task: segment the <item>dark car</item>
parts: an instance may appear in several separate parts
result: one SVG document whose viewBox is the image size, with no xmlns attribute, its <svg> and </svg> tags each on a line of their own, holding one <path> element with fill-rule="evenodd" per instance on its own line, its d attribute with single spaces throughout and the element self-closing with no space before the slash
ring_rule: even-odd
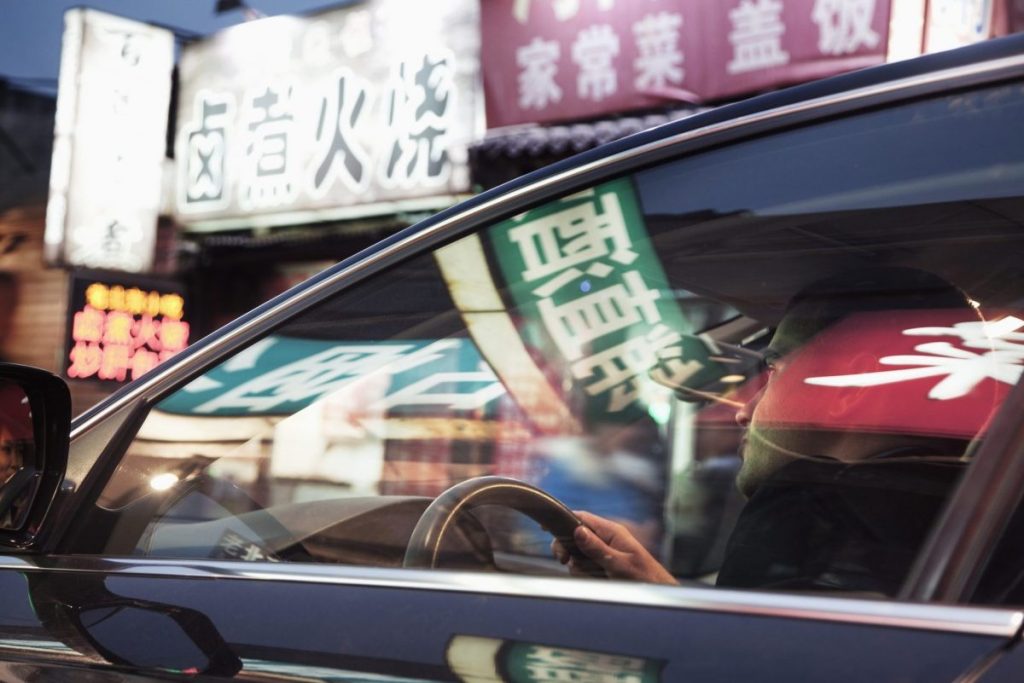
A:
<svg viewBox="0 0 1024 683">
<path fill-rule="evenodd" d="M 860 72 L 722 107 L 605 146 L 473 198 L 352 257 L 204 339 L 69 424 L 67 388 L 42 370 L 0 365 L 4 485 L 0 492 L 0 680 L 230 679 L 295 681 L 1010 681 L 1024 677 L 1020 640 L 1024 600 L 1024 388 L 1024 38 L 1012 38 Z"/>
</svg>

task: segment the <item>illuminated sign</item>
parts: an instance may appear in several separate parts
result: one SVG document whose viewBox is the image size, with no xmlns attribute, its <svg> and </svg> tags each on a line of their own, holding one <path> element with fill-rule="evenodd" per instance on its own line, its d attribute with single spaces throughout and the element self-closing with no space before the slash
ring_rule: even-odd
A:
<svg viewBox="0 0 1024 683">
<path fill-rule="evenodd" d="M 67 378 L 122 382 L 137 379 L 157 365 L 185 348 L 189 343 L 190 325 L 186 320 L 185 299 L 180 288 L 168 282 L 150 281 L 124 281 L 104 275 L 94 276 L 81 272 L 72 278 L 68 325 L 70 339 L 65 357 Z"/>
<path fill-rule="evenodd" d="M 470 191 L 467 145 L 482 134 L 482 95 L 479 83 L 479 36 L 477 3 L 471 0 L 445 0 L 414 4 L 403 0 L 374 0 L 308 17 L 274 17 L 234 26 L 184 49 L 180 63 L 180 100 L 176 141 L 177 178 L 176 207 L 178 219 L 197 230 L 257 224 L 281 224 L 342 216 L 366 215 L 451 202 L 452 196 Z"/>
<path fill-rule="evenodd" d="M 174 49 L 172 32 L 89 9 L 70 9 L 65 16 L 45 238 L 47 259 L 54 263 L 143 273 L 151 267 L 154 255 L 161 190 Z"/>
</svg>

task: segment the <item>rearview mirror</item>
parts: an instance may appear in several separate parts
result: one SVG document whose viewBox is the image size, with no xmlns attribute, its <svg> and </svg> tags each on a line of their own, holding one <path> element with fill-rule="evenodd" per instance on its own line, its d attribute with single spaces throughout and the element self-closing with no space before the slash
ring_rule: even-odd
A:
<svg viewBox="0 0 1024 683">
<path fill-rule="evenodd" d="M 63 477 L 66 464 L 70 423 L 70 396 L 66 384 L 58 377 L 42 369 L 0 362 L 0 538 L 10 541 L 11 532 L 23 532 L 19 537 L 30 534 L 53 498 Z"/>
</svg>

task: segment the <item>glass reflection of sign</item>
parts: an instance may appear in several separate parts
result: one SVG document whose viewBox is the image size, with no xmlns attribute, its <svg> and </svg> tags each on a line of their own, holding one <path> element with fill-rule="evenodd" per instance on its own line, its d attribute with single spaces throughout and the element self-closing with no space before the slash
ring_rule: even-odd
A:
<svg viewBox="0 0 1024 683">
<path fill-rule="evenodd" d="M 585 394 L 587 415 L 632 421 L 645 406 L 645 392 L 698 380 L 711 370 L 706 347 L 695 337 L 676 302 L 659 261 L 648 240 L 631 181 L 620 179 L 554 202 L 499 225 L 489 233 L 492 249 L 510 293 L 527 322 L 523 333 L 543 349 L 545 358 L 561 358 L 565 371 Z"/>
<path fill-rule="evenodd" d="M 228 227 L 257 213 L 266 224 L 308 220 L 307 211 L 348 215 L 390 212 L 396 207 L 381 204 L 405 200 L 446 197 L 469 190 L 466 146 L 480 134 L 482 99 L 479 86 L 479 34 L 475 0 L 444 0 L 414 4 L 403 0 L 374 0 L 304 18 L 277 17 L 235 26 L 207 40 L 185 47 L 179 67 L 181 76 L 179 126 L 176 135 L 178 169 L 176 206 L 179 219 L 196 226 Z"/>
<path fill-rule="evenodd" d="M 185 319 L 185 299 L 180 290 L 163 283 L 135 283 L 112 280 L 108 277 L 92 277 L 77 275 L 72 281 L 72 306 L 69 317 L 70 342 L 66 357 L 66 373 L 69 378 L 124 382 L 139 378 L 158 364 L 184 349 L 189 343 L 190 325 Z"/>
<path fill-rule="evenodd" d="M 925 52 L 933 52 L 955 48 L 975 43 L 989 38 L 992 34 L 993 4 L 992 0 L 930 0 L 928 7 L 925 35 Z"/>
<path fill-rule="evenodd" d="M 173 34 L 167 30 L 88 9 L 76 8 L 66 11 L 45 237 L 47 258 L 50 262 L 142 273 L 152 266 L 161 196 L 174 49 Z"/>
<path fill-rule="evenodd" d="M 988 320 L 982 321 L 974 311 L 966 309 L 908 310 L 861 313 L 849 316 L 820 333 L 785 359 L 785 371 L 773 377 L 772 388 L 758 404 L 760 422 L 776 427 L 972 438 L 985 430 L 992 415 L 1024 373 L 1024 320 L 1011 313 L 987 311 Z"/>
<path fill-rule="evenodd" d="M 505 394 L 505 388 L 484 362 L 473 343 L 463 339 L 446 339 L 434 341 L 370 342 L 339 342 L 270 336 L 189 384 L 162 402 L 159 407 L 166 412 L 195 415 L 289 415 L 325 397 L 337 394 L 357 383 L 379 378 L 379 389 L 363 408 L 364 415 L 422 415 L 459 413 L 483 418 L 497 410 L 495 400 Z"/>
<path fill-rule="evenodd" d="M 542 681 L 591 681 L 631 683 L 656 683 L 662 680 L 661 673 L 666 663 L 662 660 L 531 643 L 474 636 L 456 635 L 451 640 L 445 653 L 450 668 L 462 681 L 490 681 L 510 683 L 538 683 Z"/>
</svg>

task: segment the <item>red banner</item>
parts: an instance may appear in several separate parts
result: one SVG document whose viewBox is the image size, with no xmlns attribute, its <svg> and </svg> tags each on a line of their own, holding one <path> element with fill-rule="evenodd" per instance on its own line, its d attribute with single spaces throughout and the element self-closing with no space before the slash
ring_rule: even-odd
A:
<svg viewBox="0 0 1024 683">
<path fill-rule="evenodd" d="M 489 128 L 515 124 L 588 118 L 615 112 L 666 106 L 674 101 L 707 101 L 819 78 L 885 61 L 891 0 L 635 0 L 486 0 L 482 1 L 483 69 Z"/>
<path fill-rule="evenodd" d="M 915 310 L 856 314 L 822 332 L 785 360 L 758 405 L 758 417 L 766 426 L 861 431 L 970 438 L 984 432 L 993 413 L 1024 372 L 1024 320 L 1004 313 L 985 323 L 963 311 L 946 310 L 920 311 Z"/>
</svg>

